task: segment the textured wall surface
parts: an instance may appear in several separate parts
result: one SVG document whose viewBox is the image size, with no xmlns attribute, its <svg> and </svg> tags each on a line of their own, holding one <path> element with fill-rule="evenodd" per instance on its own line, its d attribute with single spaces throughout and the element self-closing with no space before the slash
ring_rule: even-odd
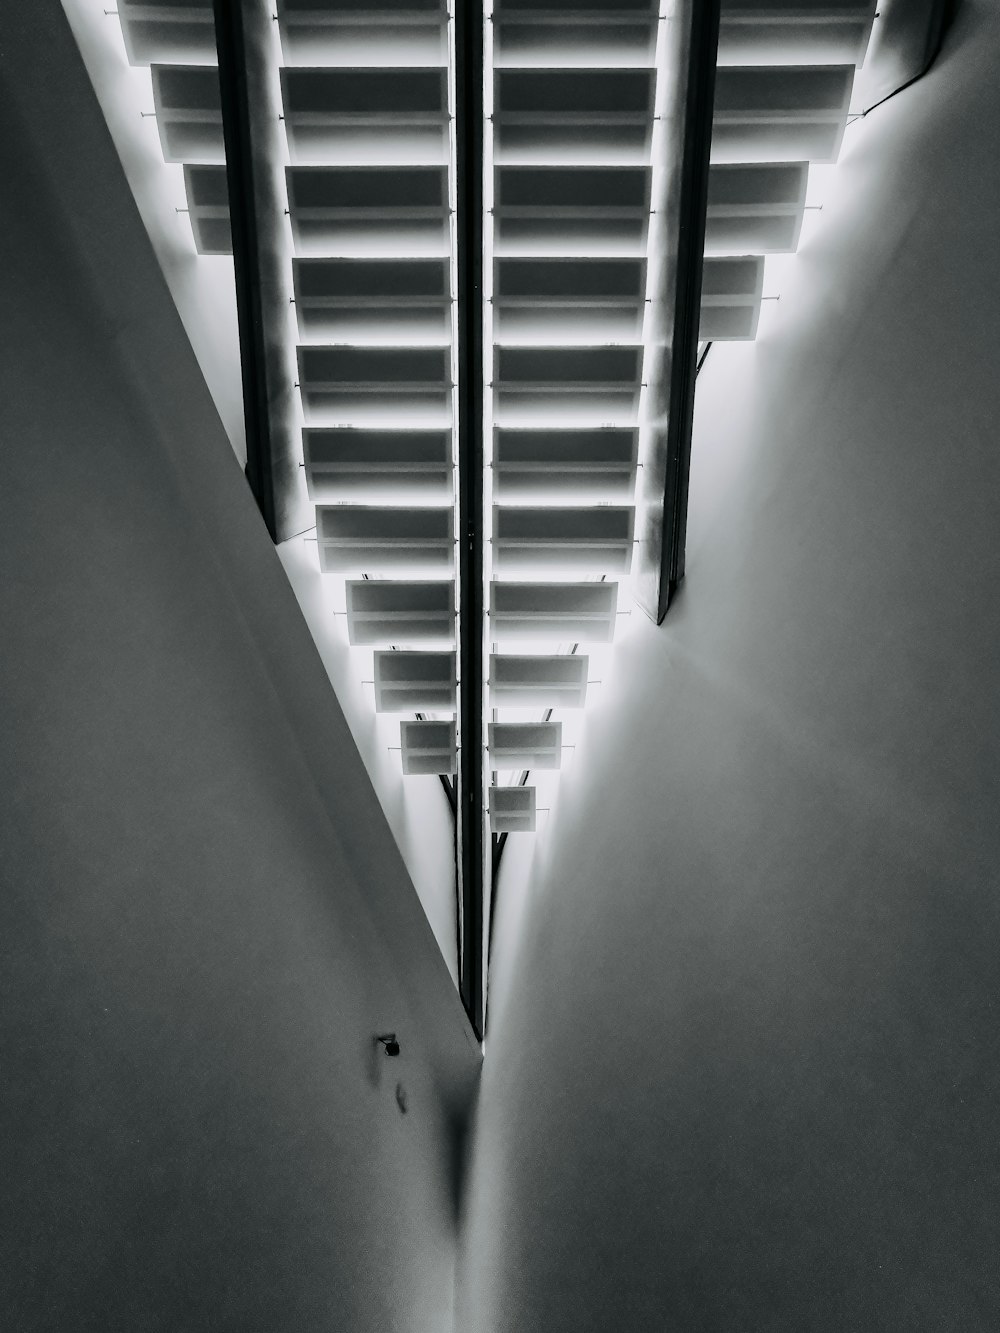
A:
<svg viewBox="0 0 1000 1333">
<path fill-rule="evenodd" d="M 466 1244 L 462 1333 L 583 1333 L 587 1330 L 994 1330 L 1000 1323 L 1000 1154 L 998 1150 L 1000 933 L 998 785 L 1000 386 L 995 355 L 1000 336 L 1000 85 L 997 5 L 966 3 L 929 77 L 851 129 L 823 220 L 792 265 L 756 346 L 715 346 L 699 381 L 687 584 L 663 626 L 636 625 L 577 751 L 529 875 L 516 857 L 501 877 L 497 959 Z"/>
</svg>

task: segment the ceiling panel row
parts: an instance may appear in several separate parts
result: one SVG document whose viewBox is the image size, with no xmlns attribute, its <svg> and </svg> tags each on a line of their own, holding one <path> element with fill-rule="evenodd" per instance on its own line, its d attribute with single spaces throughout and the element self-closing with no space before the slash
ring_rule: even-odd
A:
<svg viewBox="0 0 1000 1333">
<path fill-rule="evenodd" d="M 635 543 L 634 495 L 649 357 L 650 216 L 661 40 L 670 7 L 655 0 L 498 0 L 487 20 L 486 402 L 487 498 L 483 516 L 488 555 L 490 762 L 497 771 L 558 764 L 560 722 L 547 717 L 536 736 L 506 731 L 505 709 L 580 707 L 586 694 L 588 661 L 574 646 L 613 638 Z M 295 314 L 288 355 L 297 367 L 304 480 L 316 509 L 317 561 L 344 603 L 349 643 L 371 655 L 377 709 L 404 713 L 400 749 L 406 774 L 456 771 L 456 630 L 462 611 L 456 583 L 457 366 L 453 19 L 445 0 L 278 0 L 279 89 L 286 137 L 288 292 Z M 846 123 L 855 66 L 863 56 L 874 15 L 874 0 L 723 0 L 701 300 L 701 340 L 754 338 L 764 293 L 765 256 L 797 247 L 805 207 L 808 164 L 836 159 Z M 232 247 L 211 2 L 119 0 L 119 12 L 130 60 L 150 66 L 155 114 L 165 161 L 182 164 L 192 231 L 201 254 L 226 254 Z M 489 794 L 495 830 L 535 827 L 535 790 L 517 782 Z"/>
</svg>

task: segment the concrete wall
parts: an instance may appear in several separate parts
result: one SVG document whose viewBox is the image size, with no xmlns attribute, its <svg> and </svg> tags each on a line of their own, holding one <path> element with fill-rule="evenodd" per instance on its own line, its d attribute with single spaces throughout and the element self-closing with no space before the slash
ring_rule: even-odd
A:
<svg viewBox="0 0 1000 1333">
<path fill-rule="evenodd" d="M 515 856 L 502 875 L 492 1006 L 470 1197 L 462 1333 L 705 1330 L 992 1330 L 1000 1326 L 1000 1034 L 1000 847 L 997 682 L 1000 669 L 1000 448 L 1000 254 L 996 242 L 1000 187 L 1000 28 L 996 4 L 964 3 L 939 63 L 924 80 L 849 130 L 835 193 L 786 277 L 756 346 L 715 346 L 699 382 L 687 586 L 661 629 L 637 623 L 576 753 L 530 873 Z"/>
<path fill-rule="evenodd" d="M 0 529 L 0 1078 L 0 1326 L 18 1333 L 357 1330 L 441 1333 L 451 1322 L 456 1234 L 456 1149 L 479 1058 L 453 985 L 275 553 L 264 531 L 154 257 L 65 23 L 55 3 L 0 11 L 0 224 L 5 258 L 0 283 L 0 423 L 4 516 Z M 400 1034 L 400 1059 L 380 1057 L 372 1036 L 389 1028 Z"/>
</svg>

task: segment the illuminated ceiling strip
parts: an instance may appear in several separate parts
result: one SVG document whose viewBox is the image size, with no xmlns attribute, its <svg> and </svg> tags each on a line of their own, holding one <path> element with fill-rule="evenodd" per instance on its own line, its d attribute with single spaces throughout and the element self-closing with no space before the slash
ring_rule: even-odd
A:
<svg viewBox="0 0 1000 1333">
<path fill-rule="evenodd" d="M 373 645 L 379 709 L 459 711 L 457 724 L 417 718 L 402 724 L 404 772 L 460 771 L 461 991 L 478 1032 L 484 1019 L 485 749 L 484 609 L 490 585 L 490 635 L 507 649 L 491 656 L 495 705 L 508 710 L 542 695 L 552 700 L 542 724 L 493 719 L 494 761 L 559 765 L 559 749 L 521 745 L 532 725 L 561 738 L 551 707 L 582 704 L 587 659 L 574 659 L 573 689 L 558 689 L 566 643 L 613 637 L 618 589 L 606 576 L 628 572 L 634 546 L 631 496 L 640 448 L 646 487 L 639 519 L 640 597 L 658 619 L 681 576 L 697 336 L 755 335 L 765 252 L 794 249 L 803 212 L 806 158 L 837 155 L 854 70 L 871 26 L 873 0 L 821 4 L 808 13 L 777 0 L 723 5 L 717 77 L 713 3 L 629 0 L 581 11 L 572 5 L 499 3 L 489 23 L 481 6 L 434 4 L 318 8 L 307 0 L 278 0 L 283 61 L 272 28 L 247 6 L 215 0 L 222 94 L 211 70 L 211 5 L 186 4 L 187 29 L 166 8 L 122 0 L 122 24 L 131 58 L 167 61 L 152 74 L 164 158 L 181 162 L 199 250 L 223 254 L 234 239 L 248 425 L 256 442 L 248 472 L 270 532 L 280 542 L 301 416 L 292 387 L 298 360 L 306 484 L 316 505 L 320 567 L 363 574 L 345 586 L 349 641 Z M 534 827 L 534 792 L 520 785 L 512 806 L 491 787 L 489 814 L 513 832 Z M 286 168 L 276 90 L 280 84 L 292 164 Z M 292 289 L 298 330 L 291 332 L 287 296 Z M 522 639 L 549 653 L 518 654 Z M 459 652 L 448 652 L 458 615 Z M 572 582 L 582 568 L 601 582 Z"/>
</svg>

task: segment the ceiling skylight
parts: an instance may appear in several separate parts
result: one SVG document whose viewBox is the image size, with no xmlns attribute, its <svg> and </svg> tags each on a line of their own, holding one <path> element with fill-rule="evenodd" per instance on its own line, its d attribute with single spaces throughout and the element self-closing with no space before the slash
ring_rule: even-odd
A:
<svg viewBox="0 0 1000 1333">
<path fill-rule="evenodd" d="M 467 945 L 482 924 L 489 879 L 484 834 L 534 831 L 540 811 L 530 773 L 561 768 L 570 728 L 594 690 L 594 654 L 613 640 L 649 524 L 635 487 L 644 465 L 646 498 L 668 447 L 670 374 L 695 374 L 670 344 L 664 321 L 677 296 L 676 210 L 678 34 L 693 30 L 690 6 L 657 0 L 507 0 L 460 10 L 442 0 L 372 0 L 365 4 L 277 0 L 277 24 L 257 40 L 275 113 L 267 125 L 266 190 L 256 195 L 254 224 L 269 265 L 264 313 L 268 368 L 243 362 L 246 381 L 267 384 L 270 427 L 289 446 L 287 514 L 312 506 L 315 557 L 373 692 L 375 711 L 396 717 L 403 775 L 458 777 L 459 843 L 472 847 L 461 887 Z M 865 52 L 875 4 L 830 0 L 805 8 L 788 0 L 723 0 L 719 32 L 701 269 L 695 293 L 702 341 L 753 338 L 761 309 L 766 256 L 794 251 L 802 224 L 810 162 L 833 162 L 843 136 L 855 67 Z M 201 255 L 232 254 L 234 220 L 211 3 L 168 5 L 118 0 L 128 58 L 146 66 L 163 158 L 181 169 L 193 237 Z M 273 365 L 287 381 L 287 392 L 271 392 Z"/>
</svg>

